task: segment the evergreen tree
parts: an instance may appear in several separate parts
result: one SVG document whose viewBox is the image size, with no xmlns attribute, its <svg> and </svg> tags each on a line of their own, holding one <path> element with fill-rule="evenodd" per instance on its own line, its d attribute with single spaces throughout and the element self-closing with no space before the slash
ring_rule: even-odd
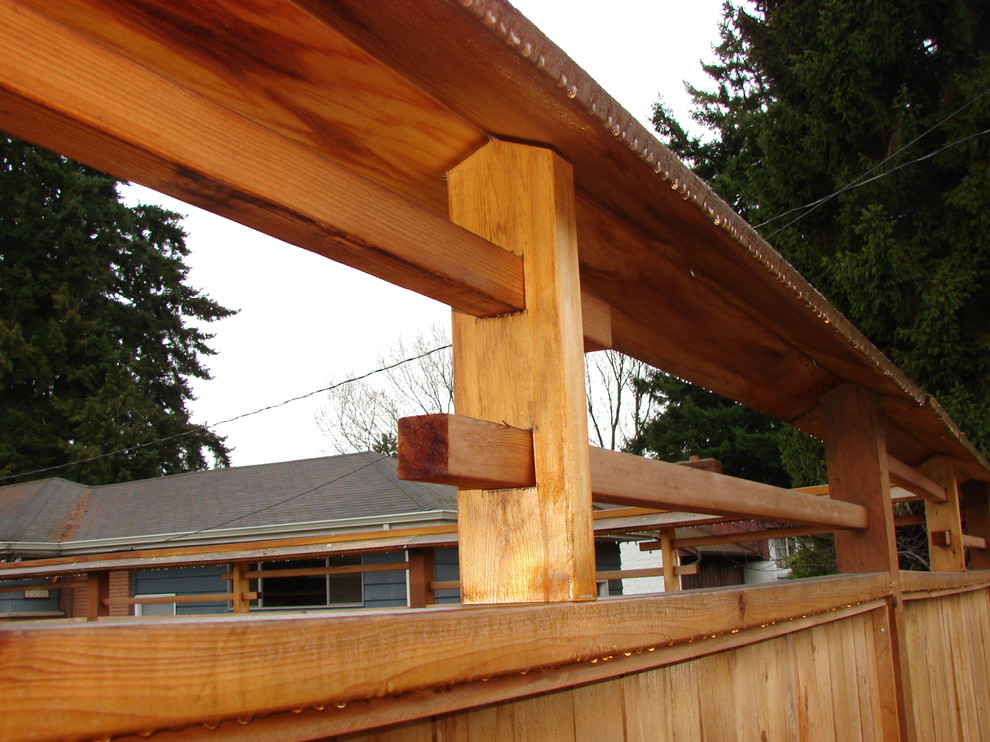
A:
<svg viewBox="0 0 990 742">
<path fill-rule="evenodd" d="M 25 480 L 17 474 L 73 462 L 81 462 L 53 473 L 85 484 L 106 483 L 204 468 L 209 456 L 216 465 L 230 463 L 222 437 L 191 425 L 185 403 L 192 398 L 189 378 L 209 378 L 197 357 L 213 353 L 206 343 L 211 336 L 189 322 L 209 322 L 233 313 L 185 284 L 188 270 L 183 261 L 188 254 L 178 215 L 154 206 L 126 207 L 120 200 L 114 178 L 14 139 L 0 134 L 0 484 Z M 123 454 L 88 461 L 104 453 L 138 446 Z"/>
<path fill-rule="evenodd" d="M 727 4 L 717 62 L 704 68 L 715 84 L 714 90 L 691 89 L 696 105 L 694 118 L 715 136 L 706 140 L 690 136 L 660 103 L 653 122 L 675 152 L 681 155 L 906 373 L 937 398 L 966 433 L 984 451 L 990 450 L 990 255 L 986 245 L 990 211 L 990 3 L 981 0 L 759 0 L 753 13 Z"/>
<path fill-rule="evenodd" d="M 647 423 L 625 448 L 641 455 L 648 452 L 666 461 L 684 461 L 692 455 L 720 460 L 725 474 L 781 486 L 790 486 L 790 478 L 782 466 L 778 443 L 780 423 L 730 400 L 668 375 L 657 372 L 643 382 L 662 412 Z"/>
</svg>

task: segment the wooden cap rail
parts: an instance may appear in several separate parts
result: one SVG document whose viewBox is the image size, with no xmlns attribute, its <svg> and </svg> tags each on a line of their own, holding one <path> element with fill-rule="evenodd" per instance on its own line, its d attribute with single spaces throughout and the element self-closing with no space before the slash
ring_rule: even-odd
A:
<svg viewBox="0 0 990 742">
<path fill-rule="evenodd" d="M 774 521 L 833 526 L 839 528 L 866 528 L 866 508 L 855 504 L 835 501 L 768 485 L 627 454 L 590 447 L 591 484 L 594 501 L 619 505 L 671 509 Z M 532 465 L 532 436 L 530 432 L 495 423 L 452 415 L 428 415 L 399 420 L 398 474 L 400 478 L 470 487 L 504 488 L 532 486 L 536 480 Z"/>
<path fill-rule="evenodd" d="M 18 658 L 18 682 L 0 681 L 5 703 L 0 728 L 7 739 L 84 738 L 140 733 L 212 720 L 217 722 L 315 706 L 329 707 L 362 700 L 572 664 L 590 669 L 589 662 L 615 658 L 615 672 L 623 672 L 623 656 L 636 657 L 652 658 L 662 647 L 690 644 L 690 657 L 707 653 L 706 639 L 725 634 L 742 643 L 768 637 L 759 630 L 772 625 L 774 635 L 805 626 L 800 619 L 815 616 L 824 622 L 843 615 L 834 611 L 856 603 L 866 609 L 888 594 L 888 575 L 862 575 L 732 589 L 581 603 L 487 607 L 454 606 L 388 613 L 340 612 L 331 617 L 291 616 L 218 617 L 196 622 L 165 619 L 147 623 L 103 621 L 93 625 L 63 624 L 34 629 L 15 624 L 0 626 L 0 639 L 6 656 Z"/>
</svg>

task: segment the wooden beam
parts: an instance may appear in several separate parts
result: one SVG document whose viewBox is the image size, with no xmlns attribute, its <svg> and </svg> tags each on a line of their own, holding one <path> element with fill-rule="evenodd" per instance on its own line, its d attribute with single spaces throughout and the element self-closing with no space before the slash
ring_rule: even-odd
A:
<svg viewBox="0 0 990 742">
<path fill-rule="evenodd" d="M 219 602 L 237 602 L 238 596 L 232 593 L 205 593 L 199 594 L 160 596 L 138 596 L 126 598 L 122 597 L 106 597 L 103 602 L 105 606 L 184 603 Z M 248 602 L 258 598 L 259 592 L 246 592 L 241 594 L 240 599 Z"/>
<path fill-rule="evenodd" d="M 928 477 L 888 453 L 887 458 L 890 481 L 892 485 L 900 487 L 927 501 L 936 502 L 946 502 L 946 488 L 940 485 Z"/>
<path fill-rule="evenodd" d="M 250 584 L 246 574 L 248 569 L 248 563 L 244 562 L 234 564 L 229 578 L 225 574 L 225 578 L 231 581 L 230 587 L 232 610 L 235 614 L 245 614 L 249 612 L 250 608 L 250 600 L 245 597 L 250 591 Z"/>
<path fill-rule="evenodd" d="M 961 572 L 966 570 L 966 562 L 957 476 L 952 460 L 946 457 L 939 456 L 926 461 L 922 466 L 922 472 L 945 490 L 947 499 L 943 502 L 925 501 L 926 522 L 929 544 L 929 559 L 931 572 Z"/>
<path fill-rule="evenodd" d="M 677 569 L 680 565 L 678 551 L 674 543 L 674 529 L 666 528 L 660 530 L 662 569 L 665 592 L 677 591 L 681 589 L 680 575 Z"/>
<path fill-rule="evenodd" d="M 410 608 L 419 608 L 434 604 L 436 599 L 434 590 L 430 589 L 430 584 L 435 578 L 435 565 L 434 550 L 430 548 L 421 548 L 408 550 L 408 602 Z"/>
<path fill-rule="evenodd" d="M 585 352 L 589 352 L 609 349 L 613 348 L 611 314 L 611 307 L 607 302 L 582 289 L 581 296 L 581 310 L 583 322 L 584 346 Z"/>
<path fill-rule="evenodd" d="M 524 305 L 522 267 L 520 258 L 367 180 L 314 149 L 282 136 L 190 91 L 20 5 L 4 0 L 0 5 L 0 128 L 120 177 L 143 184 L 444 303 L 477 317 L 520 310 Z"/>
<path fill-rule="evenodd" d="M 502 424 L 495 424 L 459 415 L 435 414 L 402 418 L 398 422 L 398 478 L 407 480 L 449 484 L 467 488 L 487 489 L 529 487 L 536 483 L 532 432 Z"/>
<path fill-rule="evenodd" d="M 608 580 L 664 576 L 664 571 L 663 567 L 653 568 L 625 569 L 604 571 L 596 572 L 596 579 L 601 580 Z M 699 571 L 699 565 L 695 563 L 686 565 L 675 565 L 674 571 L 677 576 L 688 575 L 696 575 Z"/>
<path fill-rule="evenodd" d="M 454 311 L 453 323 L 455 403 L 458 414 L 502 422 L 521 429 L 532 429 L 536 486 L 509 490 L 461 489 L 458 495 L 459 551 L 463 601 L 469 603 L 574 600 L 592 600 L 596 597 L 587 432 L 581 304 L 572 168 L 550 150 L 494 140 L 448 173 L 451 220 L 523 257 L 526 300 L 525 313 L 482 320 Z"/>
<path fill-rule="evenodd" d="M 706 636 L 754 630 L 773 622 L 780 631 L 791 621 L 883 597 L 890 588 L 884 575 L 862 575 L 660 596 L 561 604 L 355 612 L 330 617 L 256 615 L 209 621 L 164 620 L 108 624 L 55 623 L 40 630 L 13 623 L 0 625 L 0 644 L 18 670 L 16 679 L 7 672 L 0 680 L 0 737 L 7 739 L 89 739 L 151 731 L 214 720 L 234 720 L 283 710 L 340 704 L 427 689 L 442 688 L 544 668 L 589 667 L 588 658 L 635 656 L 669 644 L 689 646 L 698 655 L 706 653 Z"/>
<path fill-rule="evenodd" d="M 590 453 L 594 500 L 606 503 L 682 510 L 690 512 L 737 515 L 741 518 L 835 526 L 841 528 L 865 528 L 867 524 L 866 510 L 860 506 L 836 501 L 769 485 L 628 454 L 592 447 Z"/>
<path fill-rule="evenodd" d="M 595 501 L 611 504 L 701 513 L 737 515 L 745 518 L 835 526 L 839 528 L 866 528 L 866 509 L 861 506 L 670 463 L 589 446 L 591 487 Z M 528 487 L 536 482 L 535 472 L 531 473 L 523 453 L 529 450 L 524 439 L 532 433 L 481 420 L 448 419 L 456 416 L 430 415 L 400 420 L 399 472 L 402 478 L 463 485 L 472 481 L 480 470 L 484 472 L 483 479 L 503 486 Z M 451 430 L 470 431 L 465 438 L 450 434 Z M 504 442 L 511 444 L 502 450 L 495 450 Z"/>
<path fill-rule="evenodd" d="M 713 534 L 693 537 L 675 538 L 674 545 L 679 548 L 693 548 L 713 545 L 743 543 L 757 541 L 792 538 L 796 538 L 833 532 L 830 528 L 812 527 L 799 527 L 768 529 L 757 531 L 743 532 L 743 531 L 727 534 Z M 645 543 L 640 545 L 641 550 L 650 550 L 643 548 Z"/>
<path fill-rule="evenodd" d="M 898 568 L 892 508 L 890 498 L 886 449 L 879 409 L 873 393 L 861 387 L 845 384 L 823 396 L 821 403 L 830 491 L 830 496 L 835 500 L 857 504 L 869 511 L 869 527 L 864 530 L 836 534 L 836 551 L 840 572 L 896 572 Z"/>
</svg>

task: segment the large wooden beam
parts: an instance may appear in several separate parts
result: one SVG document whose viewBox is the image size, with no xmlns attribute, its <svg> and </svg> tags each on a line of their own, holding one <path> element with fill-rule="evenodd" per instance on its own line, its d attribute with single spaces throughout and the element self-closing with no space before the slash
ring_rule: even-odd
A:
<svg viewBox="0 0 990 742">
<path fill-rule="evenodd" d="M 593 600 L 596 595 L 588 454 L 581 302 L 572 169 L 550 150 L 494 140 L 448 173 L 451 220 L 524 258 L 526 312 L 481 321 L 455 310 L 452 323 L 455 402 L 457 413 L 532 430 L 535 486 L 508 490 L 461 489 L 458 495 L 459 551 L 462 601 L 472 603 L 575 600 Z"/>
<path fill-rule="evenodd" d="M 0 6 L 0 128 L 125 179 L 141 183 L 378 277 L 446 303 L 476 317 L 520 310 L 524 305 L 522 269 L 520 258 L 359 176 L 323 154 L 257 124 L 17 4 L 4 0 Z"/>
<path fill-rule="evenodd" d="M 867 528 L 866 508 L 858 505 L 660 461 L 589 446 L 591 489 L 596 502 L 620 505 L 722 515 L 843 528 Z M 446 415 L 429 415 L 400 420 L 399 471 L 402 478 L 467 486 L 478 478 L 501 487 L 531 487 L 539 480 L 530 466 L 526 440 L 533 441 L 531 432 L 486 421 Z"/>
<path fill-rule="evenodd" d="M 926 461 L 922 468 L 924 474 L 946 490 L 946 500 L 940 503 L 929 501 L 925 503 L 926 522 L 929 545 L 929 559 L 931 572 L 960 572 L 966 570 L 966 564 L 957 476 L 954 465 L 950 459 L 940 456 Z"/>
</svg>

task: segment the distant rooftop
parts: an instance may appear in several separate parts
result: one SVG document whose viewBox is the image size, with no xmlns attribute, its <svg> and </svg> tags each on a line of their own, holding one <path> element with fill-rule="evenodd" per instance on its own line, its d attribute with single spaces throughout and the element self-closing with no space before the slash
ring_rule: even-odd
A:
<svg viewBox="0 0 990 742">
<path fill-rule="evenodd" d="M 452 521 L 456 505 L 456 489 L 447 486 L 398 480 L 395 460 L 368 452 L 259 465 L 202 471 L 102 486 L 88 487 L 58 478 L 53 478 L 0 487 L 0 542 L 7 542 L 5 552 L 18 553 L 17 542 L 60 544 L 111 539 L 125 540 L 197 532 L 206 535 L 228 529 L 256 529 L 282 525 L 290 532 L 295 524 L 340 524 L 347 521 L 402 521 L 402 515 L 432 513 Z"/>
</svg>

